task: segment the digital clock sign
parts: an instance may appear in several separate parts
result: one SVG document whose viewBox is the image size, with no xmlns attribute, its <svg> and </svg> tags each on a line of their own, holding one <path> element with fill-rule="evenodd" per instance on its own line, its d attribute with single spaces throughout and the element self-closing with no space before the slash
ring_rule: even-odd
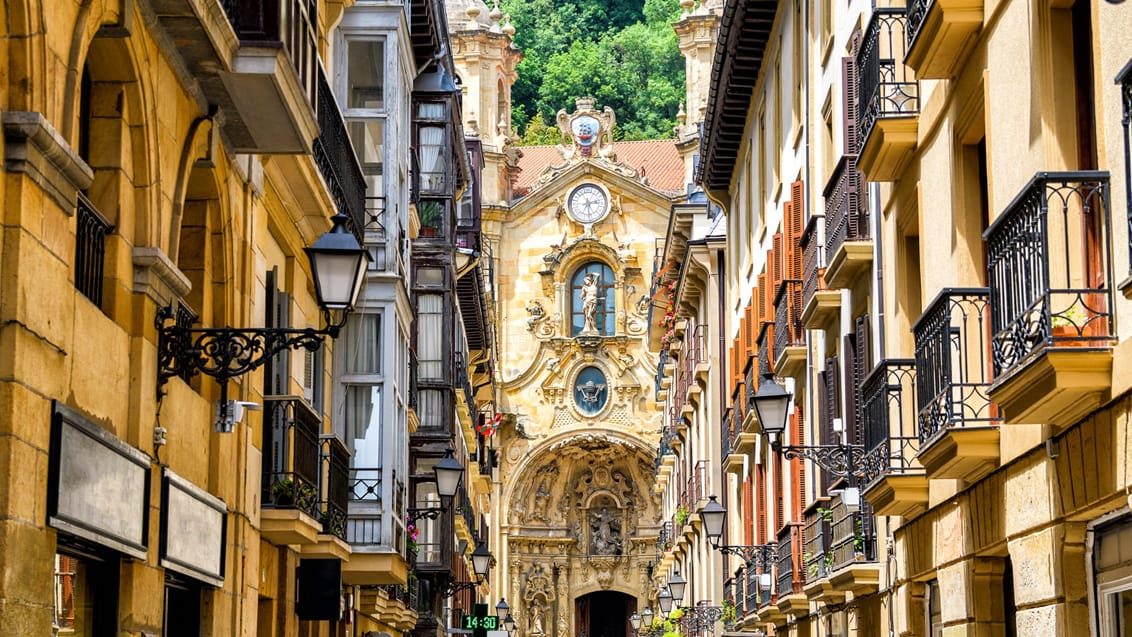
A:
<svg viewBox="0 0 1132 637">
<path fill-rule="evenodd" d="M 463 616 L 463 629 L 468 630 L 472 630 L 481 629 L 486 631 L 495 630 L 499 630 L 499 618 L 494 615 L 489 615 L 483 616 L 471 614 Z"/>
</svg>

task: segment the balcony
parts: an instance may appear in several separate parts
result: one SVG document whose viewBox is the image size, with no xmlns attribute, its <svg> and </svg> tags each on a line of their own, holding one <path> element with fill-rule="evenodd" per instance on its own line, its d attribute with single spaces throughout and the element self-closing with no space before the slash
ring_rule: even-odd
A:
<svg viewBox="0 0 1132 637">
<path fill-rule="evenodd" d="M 857 63 L 859 86 L 858 142 L 859 167 L 869 181 L 893 181 L 900 175 L 910 159 L 917 143 L 919 103 L 919 86 L 912 69 L 904 64 L 907 40 L 905 8 L 878 8 L 874 10 L 857 55 Z"/>
<path fill-rule="evenodd" d="M 840 309 L 840 291 L 828 289 L 825 277 L 826 272 L 824 244 L 819 240 L 818 229 L 824 227 L 825 219 L 824 214 L 816 214 L 811 216 L 806 228 L 800 240 L 803 257 L 802 311 L 801 320 L 804 327 L 810 329 L 826 329 L 837 319 Z"/>
<path fill-rule="evenodd" d="M 1040 423 L 1063 427 L 1072 424 L 1110 399 L 1114 329 L 1109 240 L 1109 178 L 1107 172 L 1039 172 L 983 235 L 987 246 L 994 379 L 988 397 L 1000 406 L 1004 423 Z"/>
<path fill-rule="evenodd" d="M 358 161 L 344 121 L 331 88 L 323 71 L 319 67 L 316 72 L 317 103 L 316 109 L 319 132 L 313 143 L 312 154 L 338 212 L 347 215 L 351 222 L 351 229 L 361 244 L 365 241 L 364 230 L 367 224 L 365 179 Z"/>
<path fill-rule="evenodd" d="M 774 361 L 777 375 L 781 377 L 795 377 L 804 373 L 806 362 L 806 340 L 801 318 L 802 302 L 802 280 L 787 279 L 782 282 L 776 295 L 774 303 L 775 317 Z"/>
<path fill-rule="evenodd" d="M 321 528 L 315 542 L 303 545 L 300 552 L 304 557 L 348 559 L 351 553 L 349 545 L 346 541 L 347 516 L 349 493 L 349 474 L 350 452 L 336 435 L 319 435 L 319 486 L 317 506 L 318 518 Z"/>
<path fill-rule="evenodd" d="M 315 544 L 322 529 L 319 495 L 320 460 L 319 437 L 321 418 L 300 397 L 286 396 L 265 397 L 265 457 L 262 487 L 261 536 L 276 545 Z"/>
<path fill-rule="evenodd" d="M 801 612 L 808 612 L 808 600 L 803 591 L 807 580 L 803 556 L 804 539 L 803 535 L 804 523 L 790 522 L 779 531 L 777 544 L 778 548 L 777 575 L 775 591 L 777 596 L 775 604 L 781 613 L 786 614 Z"/>
<path fill-rule="evenodd" d="M 989 288 L 947 288 L 940 293 L 913 327 L 916 346 L 916 371 L 918 410 L 919 459 L 929 478 L 951 478 L 974 482 L 997 467 L 999 460 L 999 409 L 987 397 L 993 373 L 989 339 L 990 327 Z"/>
<path fill-rule="evenodd" d="M 390 518 L 405 510 L 404 494 L 406 486 L 398 480 L 391 488 L 395 501 L 387 504 L 383 497 L 383 469 L 378 467 L 352 466 L 349 471 L 347 483 L 347 498 L 346 539 L 352 550 L 351 559 L 343 565 L 343 581 L 353 585 L 404 585 L 408 580 L 409 565 L 405 557 L 396 551 L 396 546 L 402 544 L 400 527 Z M 385 533 L 387 527 L 397 539 Z"/>
<path fill-rule="evenodd" d="M 839 496 L 833 498 L 828 515 L 831 521 L 831 542 L 829 556 L 830 582 L 834 590 L 853 593 L 854 597 L 876 592 L 879 586 L 879 570 L 877 558 L 875 519 L 868 505 L 863 502 L 859 511 L 850 511 Z"/>
<path fill-rule="evenodd" d="M 756 414 L 753 408 L 753 398 L 757 390 L 760 378 L 759 374 L 761 366 L 759 362 L 760 358 L 756 356 L 749 359 L 745 368 L 741 402 L 742 412 L 742 431 L 745 436 L 751 436 L 751 440 L 761 433 L 761 426 L 757 426 Z"/>
<path fill-rule="evenodd" d="M 697 511 L 701 508 L 702 502 L 707 500 L 707 460 L 700 460 L 693 465 L 691 473 L 688 479 L 685 491 L 685 499 L 684 504 L 693 512 Z"/>
<path fill-rule="evenodd" d="M 919 438 L 916 431 L 917 410 L 915 361 L 907 359 L 888 359 L 880 363 L 866 378 L 861 387 L 861 411 L 863 419 L 865 454 L 862 479 L 863 493 L 877 515 L 911 517 L 926 510 L 928 498 L 928 480 L 916 457 L 919 451 Z"/>
<path fill-rule="evenodd" d="M 828 499 L 821 499 L 814 502 L 805 517 L 803 533 L 803 548 L 802 559 L 806 574 L 807 583 L 805 590 L 808 599 L 835 605 L 844 601 L 844 593 L 832 586 L 828 578 L 833 566 L 832 539 L 832 528 L 833 516 Z"/>
<path fill-rule="evenodd" d="M 707 325 L 699 324 L 692 329 L 685 332 L 679 373 L 687 400 L 686 404 L 689 408 L 689 415 L 699 403 L 702 392 L 707 387 L 708 363 L 706 345 Z"/>
<path fill-rule="evenodd" d="M 873 246 L 871 238 L 868 209 L 865 198 L 864 181 L 854 156 L 842 156 L 824 191 L 826 203 L 825 216 L 825 280 L 830 289 L 851 288 L 861 274 L 870 268 L 873 257 Z"/>
<path fill-rule="evenodd" d="M 758 378 L 763 378 L 769 373 L 776 370 L 772 370 L 774 335 L 774 322 L 766 322 L 761 325 L 759 336 L 757 340 L 758 352 L 757 362 Z M 755 379 L 756 392 L 758 380 Z"/>
<path fill-rule="evenodd" d="M 167 33 L 185 67 L 196 78 L 207 102 L 221 107 L 226 140 L 236 153 L 308 153 L 318 130 L 312 106 L 314 102 L 314 70 L 317 66 L 316 37 L 317 4 L 312 0 L 158 0 L 151 5 L 157 21 Z"/>
<path fill-rule="evenodd" d="M 954 77 L 976 42 L 976 36 L 983 24 L 984 0 L 909 0 L 907 15 L 907 34 L 908 44 L 905 64 L 915 70 L 916 76 L 922 79 L 949 79 Z"/>
</svg>

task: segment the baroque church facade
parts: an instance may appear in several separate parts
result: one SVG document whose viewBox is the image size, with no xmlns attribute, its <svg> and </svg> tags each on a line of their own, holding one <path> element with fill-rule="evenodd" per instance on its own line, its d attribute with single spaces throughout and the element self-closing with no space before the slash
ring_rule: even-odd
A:
<svg viewBox="0 0 1132 637">
<path fill-rule="evenodd" d="M 718 7 L 703 5 L 676 24 L 689 70 L 688 103 L 681 105 L 676 140 L 613 142 L 617 116 L 626 117 L 583 96 L 556 115 L 562 143 L 546 147 L 518 147 L 510 125 L 510 91 L 518 52 L 495 40 L 483 17 L 499 11 L 474 2 L 447 2 L 455 65 L 463 83 L 466 127 L 484 145 L 481 187 L 483 230 L 494 271 L 499 400 L 504 416 L 494 442 L 500 465 L 493 488 L 490 543 L 503 576 L 492 582 L 493 598 L 507 600 L 520 635 L 628 635 L 630 614 L 655 602 L 660 572 L 654 573 L 663 507 L 662 494 L 654 489 L 657 451 L 663 420 L 656 394 L 658 335 L 648 328 L 664 314 L 651 283 L 657 244 L 665 235 L 674 206 L 687 202 L 698 129 L 684 111 L 698 112 L 706 94 Z"/>
</svg>

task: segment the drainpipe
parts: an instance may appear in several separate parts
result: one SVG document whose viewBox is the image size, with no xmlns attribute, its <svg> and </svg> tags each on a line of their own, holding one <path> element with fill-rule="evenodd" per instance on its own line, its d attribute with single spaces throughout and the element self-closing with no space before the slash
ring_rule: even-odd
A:
<svg viewBox="0 0 1132 637">
<path fill-rule="evenodd" d="M 873 217 L 874 233 L 874 255 L 876 286 L 874 291 L 875 307 L 875 320 L 876 334 L 874 351 L 875 355 L 874 360 L 879 363 L 884 356 L 885 351 L 885 341 L 884 318 L 885 314 L 883 277 L 884 265 L 882 239 L 882 224 L 880 200 L 880 184 L 876 182 L 869 182 L 869 205 L 870 213 Z"/>
</svg>

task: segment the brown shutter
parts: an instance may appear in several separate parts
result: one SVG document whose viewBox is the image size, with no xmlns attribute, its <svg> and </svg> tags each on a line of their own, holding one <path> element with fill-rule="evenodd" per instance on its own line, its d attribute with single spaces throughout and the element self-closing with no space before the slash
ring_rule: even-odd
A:
<svg viewBox="0 0 1132 637">
<path fill-rule="evenodd" d="M 844 155 L 856 155 L 858 151 L 858 118 L 859 90 L 856 63 L 854 57 L 844 57 L 842 61 L 842 81 L 843 111 L 845 115 L 843 125 Z"/>
<path fill-rule="evenodd" d="M 775 517 L 773 529 L 775 534 L 785 523 L 784 498 L 784 482 L 783 477 L 786 471 L 786 463 L 791 461 L 784 460 L 781 456 L 776 454 L 777 462 L 774 483 L 775 513 Z"/>
<path fill-rule="evenodd" d="M 859 444 L 863 442 L 864 438 L 863 434 L 864 420 L 862 412 L 861 387 L 865 378 L 871 370 L 872 366 L 871 357 L 871 344 L 869 314 L 863 314 L 856 319 L 855 328 L 855 352 L 852 390 L 854 414 L 854 427 L 846 429 L 849 444 Z"/>
<path fill-rule="evenodd" d="M 768 313 L 766 299 L 767 295 L 766 292 L 769 288 L 767 279 L 767 275 L 764 271 L 757 276 L 757 290 L 762 294 L 756 294 L 756 304 L 755 313 L 757 318 L 756 323 L 753 329 L 754 333 L 753 341 L 757 342 L 758 334 L 761 324 L 767 320 Z"/>
<path fill-rule="evenodd" d="M 742 510 L 744 523 L 743 528 L 744 535 L 743 540 L 744 544 L 751 545 L 755 543 L 753 529 L 755 517 L 755 512 L 753 508 L 753 479 L 748 475 L 744 481 Z"/>
<path fill-rule="evenodd" d="M 783 279 L 783 267 L 784 256 L 783 243 L 784 239 L 782 233 L 777 233 L 773 236 L 772 243 L 772 249 L 769 256 L 773 291 L 776 295 L 779 286 Z"/>
<path fill-rule="evenodd" d="M 793 486 L 791 493 L 792 497 L 792 520 L 802 520 L 805 506 L 806 480 L 806 473 L 804 460 L 800 458 L 791 459 Z M 804 439 L 804 415 L 802 406 L 796 402 L 794 412 L 791 416 L 791 425 L 792 444 L 799 445 L 808 444 Z"/>
<path fill-rule="evenodd" d="M 756 465 L 755 472 L 756 479 L 754 487 L 755 488 L 757 505 L 755 518 L 758 524 L 757 533 L 757 544 L 764 544 L 767 540 L 767 531 L 768 525 L 767 521 L 766 490 L 766 475 L 765 466 L 761 465 Z"/>
<path fill-rule="evenodd" d="M 789 256 L 786 268 L 786 278 L 799 280 L 803 278 L 802 265 L 802 250 L 800 244 L 804 229 L 804 185 L 802 181 L 795 181 L 790 185 L 791 200 L 785 207 L 786 244 Z"/>
</svg>

